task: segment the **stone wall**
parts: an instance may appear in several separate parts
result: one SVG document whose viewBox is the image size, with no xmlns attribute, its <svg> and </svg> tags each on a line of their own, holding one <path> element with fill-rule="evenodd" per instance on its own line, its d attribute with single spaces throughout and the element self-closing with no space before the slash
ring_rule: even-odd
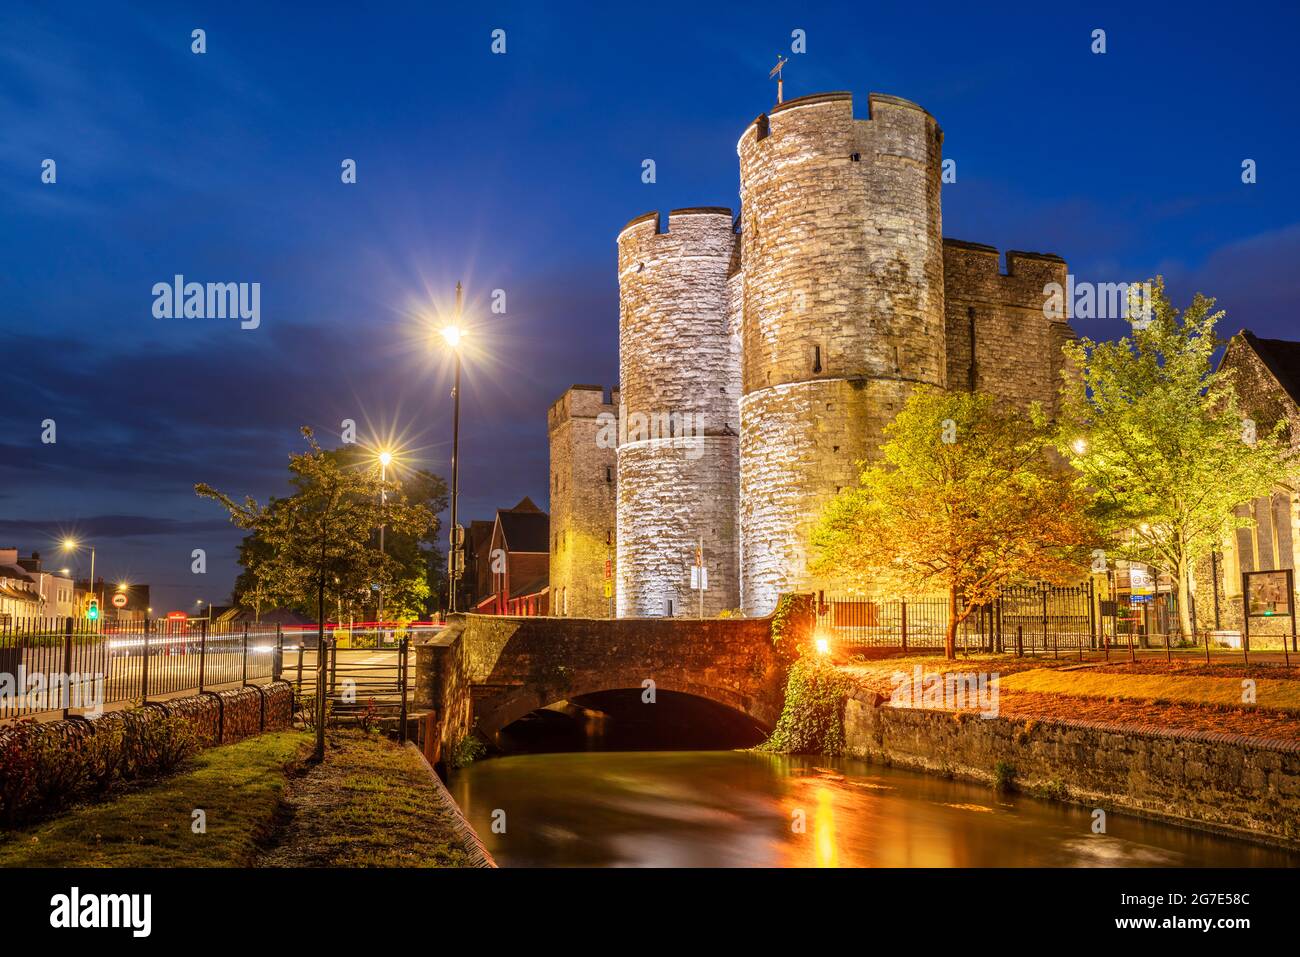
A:
<svg viewBox="0 0 1300 957">
<path fill-rule="evenodd" d="M 699 540 L 704 539 L 710 589 L 705 594 L 706 615 L 739 605 L 736 517 L 739 378 L 739 351 L 731 344 L 729 282 L 736 241 L 730 209 L 701 208 L 671 211 L 665 233 L 656 212 L 631 221 L 619 235 L 620 345 L 620 384 L 626 435 L 620 437 L 618 452 L 616 606 L 619 617 L 692 613 L 699 597 L 690 588 L 690 569 Z M 639 416 L 670 422 L 672 416 L 692 416 L 684 434 L 657 426 L 649 437 L 638 430 Z"/>
<path fill-rule="evenodd" d="M 1044 312 L 1046 284 L 1059 283 L 1064 290 L 1068 266 L 1059 256 L 1011 251 L 1007 252 L 1007 272 L 1000 272 L 998 251 L 991 246 L 944 239 L 944 289 L 947 343 L 947 377 L 949 388 L 981 390 L 1022 407 L 1037 400 L 1052 415 L 1057 412 L 1064 359 L 1061 349 L 1074 335 L 1067 322 L 1049 319 Z M 972 337 L 974 341 L 974 363 L 972 368 Z"/>
<path fill-rule="evenodd" d="M 779 592 L 813 588 L 804 560 L 808 526 L 838 489 L 856 480 L 855 461 L 874 454 L 879 435 L 915 382 L 943 386 L 946 374 L 940 198 L 941 132 L 931 115 L 908 101 L 873 94 L 869 99 L 870 119 L 855 120 L 851 94 L 833 93 L 790 100 L 755 120 L 740 138 L 743 398 L 740 467 L 742 608 L 748 615 L 771 612 Z"/>
<path fill-rule="evenodd" d="M 597 444 L 603 416 L 617 416 L 621 394 L 614 388 L 608 396 L 601 386 L 574 385 L 552 405 L 547 415 L 550 444 L 550 518 L 551 546 L 549 572 L 551 615 L 582 617 L 609 617 L 611 602 L 604 594 L 605 564 L 614 554 L 617 458 L 614 444 Z"/>
<path fill-rule="evenodd" d="M 788 662 L 785 652 L 773 646 L 771 619 L 574 619 L 467 615 L 454 617 L 445 631 L 417 647 L 415 709 L 434 711 L 434 747 L 425 749 L 433 762 L 446 755 L 472 728 L 491 739 L 505 726 L 536 709 L 580 695 L 615 689 L 642 689 L 649 680 L 659 690 L 692 694 L 741 711 L 763 726 L 773 727 L 782 707 Z M 811 622 L 798 619 L 791 622 L 788 648 L 806 640 Z"/>
<path fill-rule="evenodd" d="M 1019 790 L 1110 811 L 1122 811 L 1189 826 L 1300 847 L 1300 741 L 1270 741 L 1224 733 L 1209 733 L 1078 720 L 985 719 L 969 714 L 887 707 L 865 697 L 850 697 L 845 712 L 846 750 L 851 754 L 871 761 L 994 784 L 999 763 L 1011 769 L 1013 785 Z"/>
<path fill-rule="evenodd" d="M 780 592 L 837 588 L 808 573 L 808 531 L 830 497 L 857 480 L 857 462 L 875 456 L 882 434 L 917 383 L 964 389 L 973 386 L 1021 405 L 1035 400 L 1055 414 L 1068 325 L 1043 316 L 1046 282 L 1065 283 L 1066 263 L 1056 256 L 1008 251 L 1005 274 L 992 247 L 942 240 L 940 193 L 942 132 L 929 112 L 904 99 L 871 93 L 867 119 L 855 119 L 853 95 L 840 91 L 793 99 L 754 119 L 738 140 L 741 209 L 736 233 L 729 208 L 674 209 L 664 231 L 658 212 L 628 222 L 618 237 L 621 387 L 626 413 L 704 413 L 710 438 L 705 454 L 688 461 L 672 443 L 646 447 L 620 442 L 616 475 L 616 613 L 622 617 L 694 610 L 688 575 L 696 543 L 703 534 L 710 582 L 706 614 L 739 605 L 750 616 L 770 613 Z M 585 594 L 570 614 L 591 614 L 592 558 L 552 561 L 552 586 Z M 582 472 L 570 434 L 552 435 L 553 473 Z M 551 506 L 590 514 L 593 529 L 606 519 L 607 502 L 574 499 Z M 584 524 L 576 517 L 559 521 L 560 529 Z"/>
<path fill-rule="evenodd" d="M 1278 568 L 1300 569 L 1300 482 L 1300 475 L 1287 484 L 1276 489 L 1272 504 L 1265 498 L 1256 499 L 1249 511 L 1259 522 L 1257 529 L 1239 529 L 1226 535 L 1218 561 L 1220 610 L 1220 627 L 1226 630 L 1241 630 L 1243 622 L 1242 572 Z M 1285 422 L 1286 434 L 1293 448 L 1300 448 L 1300 409 L 1255 348 L 1267 348 L 1245 329 L 1232 338 L 1219 365 L 1237 393 L 1242 416 L 1255 420 L 1258 434 L 1267 435 L 1278 422 Z M 1215 585 L 1210 562 L 1202 562 L 1195 571 L 1197 627 L 1210 628 L 1214 626 L 1213 602 Z M 1251 633 L 1278 634 L 1291 628 L 1288 620 L 1252 619 Z M 1272 521 L 1278 522 L 1277 547 L 1281 553 L 1274 565 Z M 1255 555 L 1254 541 L 1258 541 L 1262 555 Z M 1300 606 L 1300 592 L 1295 599 Z"/>
</svg>

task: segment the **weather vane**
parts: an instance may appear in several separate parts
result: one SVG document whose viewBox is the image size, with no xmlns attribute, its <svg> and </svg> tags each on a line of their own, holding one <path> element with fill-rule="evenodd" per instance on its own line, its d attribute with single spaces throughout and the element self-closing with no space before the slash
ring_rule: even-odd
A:
<svg viewBox="0 0 1300 957">
<path fill-rule="evenodd" d="M 783 68 L 788 62 L 788 58 L 778 56 L 778 62 L 772 69 L 769 74 L 769 78 L 777 78 L 777 100 L 778 104 L 783 103 L 783 79 L 782 72 Z"/>
</svg>

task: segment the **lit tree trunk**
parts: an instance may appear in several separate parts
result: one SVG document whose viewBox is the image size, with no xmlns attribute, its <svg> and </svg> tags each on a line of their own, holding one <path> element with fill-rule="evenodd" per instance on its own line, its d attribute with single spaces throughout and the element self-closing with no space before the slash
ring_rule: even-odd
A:
<svg viewBox="0 0 1300 957">
<path fill-rule="evenodd" d="M 1194 640 L 1193 622 L 1191 615 L 1191 596 L 1188 572 L 1188 565 L 1185 559 L 1180 559 L 1177 566 L 1179 619 L 1184 640 Z"/>
<path fill-rule="evenodd" d="M 958 624 L 957 614 L 958 604 L 958 590 L 955 584 L 950 586 L 949 593 L 949 614 L 945 640 L 945 655 L 948 660 L 956 659 L 956 636 Z"/>
<path fill-rule="evenodd" d="M 324 614 L 325 602 L 325 593 L 324 574 L 318 578 L 318 628 L 316 710 L 316 735 L 314 760 L 318 762 L 323 760 L 325 755 L 325 710 L 326 694 L 325 689 L 326 673 L 326 656 Z"/>
</svg>

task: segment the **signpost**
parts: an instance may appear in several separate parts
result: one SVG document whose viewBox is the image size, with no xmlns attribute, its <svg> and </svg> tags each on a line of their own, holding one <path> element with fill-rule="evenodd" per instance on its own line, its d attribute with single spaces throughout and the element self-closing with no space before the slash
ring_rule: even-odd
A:
<svg viewBox="0 0 1300 957">
<path fill-rule="evenodd" d="M 698 618 L 703 619 L 704 592 L 708 587 L 707 569 L 704 564 L 703 540 L 701 536 L 695 555 L 695 563 L 691 569 L 691 589 L 699 591 L 699 607 Z"/>
<path fill-rule="evenodd" d="M 1291 650 L 1295 650 L 1296 634 L 1296 617 L 1294 595 L 1294 573 L 1292 569 L 1242 572 L 1242 590 L 1245 613 L 1243 617 L 1243 655 L 1248 663 L 1251 618 L 1276 618 L 1286 614 L 1290 620 Z M 1289 667 L 1289 653 L 1285 634 L 1282 643 L 1286 663 Z"/>
</svg>

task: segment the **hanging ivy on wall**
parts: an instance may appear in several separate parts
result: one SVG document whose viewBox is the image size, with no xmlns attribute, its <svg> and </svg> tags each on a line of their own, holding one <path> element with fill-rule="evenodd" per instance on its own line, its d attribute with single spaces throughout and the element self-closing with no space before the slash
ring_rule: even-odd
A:
<svg viewBox="0 0 1300 957">
<path fill-rule="evenodd" d="M 778 652 L 792 657 L 801 651 L 796 646 L 800 637 L 801 625 L 810 625 L 814 616 L 813 596 L 806 594 L 787 594 L 781 596 L 772 617 L 771 624 L 772 641 Z"/>
<path fill-rule="evenodd" d="M 838 755 L 843 752 L 845 743 L 843 719 L 845 703 L 851 687 L 851 680 L 837 669 L 829 659 L 819 656 L 805 656 L 791 666 L 786 686 L 784 706 L 773 734 L 759 749 L 782 753 Z"/>
</svg>

